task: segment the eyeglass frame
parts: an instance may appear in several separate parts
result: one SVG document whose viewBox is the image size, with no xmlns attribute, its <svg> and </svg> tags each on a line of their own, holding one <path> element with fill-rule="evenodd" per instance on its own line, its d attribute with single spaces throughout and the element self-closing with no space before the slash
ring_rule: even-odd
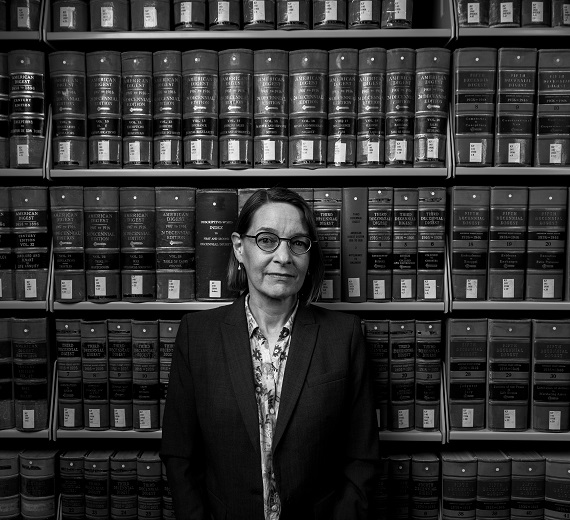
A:
<svg viewBox="0 0 570 520">
<path fill-rule="evenodd" d="M 276 234 L 268 231 L 261 231 L 255 235 L 242 234 L 241 237 L 246 237 L 254 239 L 257 247 L 264 252 L 268 253 L 272 253 L 276 251 L 279 247 L 282 241 L 286 241 L 288 247 L 292 254 L 298 256 L 302 256 L 306 254 L 310 251 L 312 244 L 317 242 L 317 240 L 312 240 L 308 235 L 302 234 L 298 234 L 294 235 L 290 238 L 280 237 Z M 277 238 L 278 240 L 277 246 L 272 250 L 267 250 L 262 248 L 258 243 L 258 237 L 264 234 L 271 235 Z M 309 246 L 306 252 L 301 253 L 297 253 L 292 249 L 290 241 L 297 237 L 301 237 L 309 239 Z"/>
</svg>

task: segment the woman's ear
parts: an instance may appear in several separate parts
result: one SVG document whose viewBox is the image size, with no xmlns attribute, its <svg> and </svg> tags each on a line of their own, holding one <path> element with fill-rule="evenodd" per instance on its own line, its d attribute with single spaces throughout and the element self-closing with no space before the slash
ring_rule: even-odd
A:
<svg viewBox="0 0 570 520">
<path fill-rule="evenodd" d="M 231 236 L 234 256 L 238 262 L 238 263 L 242 263 L 242 248 L 243 244 L 241 236 L 238 233 L 234 232 Z"/>
</svg>

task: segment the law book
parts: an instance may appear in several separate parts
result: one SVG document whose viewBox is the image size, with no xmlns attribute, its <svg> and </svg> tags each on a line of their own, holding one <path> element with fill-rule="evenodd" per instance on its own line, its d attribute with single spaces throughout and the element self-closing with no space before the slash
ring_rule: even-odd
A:
<svg viewBox="0 0 570 520">
<path fill-rule="evenodd" d="M 196 300 L 201 301 L 225 301 L 232 300 L 237 295 L 227 288 L 226 269 L 232 250 L 231 234 L 234 230 L 237 219 L 237 189 L 196 189 L 196 234 L 195 238 L 196 252 Z"/>
<path fill-rule="evenodd" d="M 447 347 L 446 364 L 447 374 L 449 419 L 451 430 L 474 429 L 484 429 L 486 424 L 485 420 L 487 368 L 487 319 L 462 319 L 452 318 L 447 321 Z"/>
<path fill-rule="evenodd" d="M 489 236 L 490 198 L 490 187 L 484 186 L 471 187 L 467 186 L 453 186 L 452 192 L 451 208 L 452 212 L 451 233 L 451 270 L 453 295 L 453 300 L 485 300 L 486 296 Z"/>
<path fill-rule="evenodd" d="M 156 227 L 156 269 L 157 301 L 189 301 L 195 299 L 195 201 L 196 189 L 183 187 L 155 187 Z"/>
<path fill-rule="evenodd" d="M 110 428 L 109 415 L 109 393 L 107 325 L 106 320 L 90 321 L 82 320 L 80 325 L 81 335 L 81 346 L 84 416 L 84 429 L 93 431 L 106 430 Z"/>
<path fill-rule="evenodd" d="M 85 235 L 86 295 L 87 301 L 102 303 L 121 300 L 121 281 L 120 270 L 121 266 L 120 249 L 119 189 L 118 187 L 96 187 L 84 186 L 84 223 Z"/>
<path fill-rule="evenodd" d="M 10 165 L 10 139 L 9 116 L 9 86 L 8 63 L 8 58 L 7 53 L 0 53 L 0 168 L 8 168 Z"/>
<path fill-rule="evenodd" d="M 11 429 L 15 427 L 14 392 L 13 383 L 13 358 L 12 351 L 11 330 L 12 322 L 11 318 L 3 317 L 0 320 L 0 430 Z"/>
<path fill-rule="evenodd" d="M 495 319 L 491 318 L 488 322 L 488 353 L 487 412 L 487 428 L 496 431 L 526 431 L 530 425 L 530 389 L 531 339 L 531 319 L 513 320 Z"/>
<path fill-rule="evenodd" d="M 388 497 L 387 511 L 389 519 L 398 520 L 408 519 L 411 512 L 411 468 L 412 464 L 411 455 L 404 453 L 396 453 L 392 454 L 388 454 L 388 481 L 387 483 Z"/>
<path fill-rule="evenodd" d="M 388 423 L 388 431 L 408 431 L 415 428 L 415 362 L 416 340 L 415 320 L 411 320 L 390 320 L 389 329 L 389 348 L 388 352 L 389 364 Z"/>
<path fill-rule="evenodd" d="M 374 510 L 379 520 L 388 520 L 388 503 L 390 499 L 388 492 L 388 483 L 389 477 L 388 473 L 389 461 L 387 454 L 381 454 L 376 467 L 375 482 L 375 486 L 373 490 L 373 495 L 372 502 Z"/>
<path fill-rule="evenodd" d="M 13 229 L 13 241 L 15 260 L 15 280 L 16 300 L 23 301 L 39 301 L 46 300 L 49 263 L 49 238 L 48 231 L 49 209 L 49 197 L 47 187 L 39 186 L 15 186 L 10 188 Z"/>
<path fill-rule="evenodd" d="M 542 0 L 538 1 L 534 0 L 521 0 L 521 27 L 551 27 L 551 0 Z"/>
<path fill-rule="evenodd" d="M 381 28 L 398 28 L 403 29 L 412 27 L 413 15 L 413 2 L 406 0 L 383 0 L 381 11 Z"/>
<path fill-rule="evenodd" d="M 570 501 L 568 495 L 568 488 L 570 484 L 570 457 L 568 453 L 564 451 L 549 451 L 545 450 L 540 452 L 545 459 L 545 485 L 544 508 L 544 516 L 545 520 L 549 520 L 559 518 L 570 515 Z"/>
<path fill-rule="evenodd" d="M 392 282 L 392 301 L 399 301 L 406 300 L 413 301 L 417 296 L 417 270 L 418 248 L 418 209 L 419 193 L 417 188 L 411 188 L 395 187 L 394 192 L 393 221 L 393 248 L 392 257 L 393 261 Z"/>
<path fill-rule="evenodd" d="M 159 429 L 160 416 L 159 405 L 159 329 L 157 320 L 136 320 L 132 319 L 133 381 L 133 430 L 138 431 L 155 431 Z"/>
<path fill-rule="evenodd" d="M 392 271 L 393 223 L 393 188 L 387 187 L 369 187 L 368 192 L 368 208 L 367 273 L 367 301 L 390 301 L 392 296 Z"/>
<path fill-rule="evenodd" d="M 160 518 L 162 513 L 162 491 L 161 487 L 162 481 L 162 463 L 158 451 L 144 450 L 139 455 L 137 459 L 137 504 L 138 518 Z"/>
<path fill-rule="evenodd" d="M 443 301 L 444 291 L 444 278 L 446 258 L 445 254 L 447 211 L 447 196 L 446 189 L 442 187 L 419 187 L 418 192 L 418 249 L 417 272 L 417 301 Z"/>
<path fill-rule="evenodd" d="M 114 454 L 114 449 L 105 448 L 91 450 L 85 455 L 84 462 L 85 506 L 85 516 L 86 520 L 93 520 L 97 518 L 110 518 L 110 457 Z"/>
<path fill-rule="evenodd" d="M 459 27 L 489 27 L 489 0 L 457 0 L 457 10 Z"/>
<path fill-rule="evenodd" d="M 63 303 L 74 303 L 86 300 L 84 245 L 83 186 L 50 186 L 50 211 L 52 236 L 53 240 L 55 301 Z"/>
<path fill-rule="evenodd" d="M 314 197 L 313 210 L 317 227 L 317 236 L 324 258 L 324 276 L 321 293 L 321 300 L 328 302 L 341 302 L 341 273 L 342 211 L 342 188 L 314 188 Z"/>
<path fill-rule="evenodd" d="M 441 464 L 442 488 L 442 505 L 441 507 L 443 520 L 452 520 L 462 518 L 475 518 L 477 491 L 477 460 L 471 452 L 465 450 L 457 451 L 445 450 L 440 453 Z"/>
<path fill-rule="evenodd" d="M 422 431 L 434 431 L 440 429 L 441 411 L 441 398 L 442 362 L 444 350 L 441 320 L 416 320 L 415 326 L 416 332 L 415 365 L 415 429 Z"/>
<path fill-rule="evenodd" d="M 2 449 L 0 453 L 0 509 L 6 518 L 14 518 L 20 515 L 19 476 L 19 449 Z"/>
<path fill-rule="evenodd" d="M 551 13 L 551 26 L 553 27 L 570 26 L 570 2 L 567 0 L 552 0 Z"/>
<path fill-rule="evenodd" d="M 570 137 L 568 129 L 570 128 L 570 49 L 538 49 L 538 77 L 535 136 L 534 141 L 534 166 L 558 167 L 570 165 Z M 566 25 L 570 25 L 570 2 L 565 7 Z M 553 13 L 558 9 L 553 5 Z"/>
<path fill-rule="evenodd" d="M 490 198 L 489 247 L 488 288 L 489 300 L 524 300 L 524 286 L 527 256 L 526 249 L 528 217 L 528 187 L 499 187 L 491 186 Z"/>
<path fill-rule="evenodd" d="M 107 324 L 108 362 L 110 430 L 131 430 L 133 426 L 133 413 L 132 409 L 133 381 L 132 323 L 130 319 L 108 318 Z"/>
<path fill-rule="evenodd" d="M 545 480 L 545 458 L 537 452 L 532 450 L 507 449 L 503 451 L 511 460 L 511 482 L 510 505 L 510 518 L 513 520 L 519 520 L 523 518 L 543 518 L 544 512 Z"/>
<path fill-rule="evenodd" d="M 495 138 L 494 149 L 494 166 L 533 166 L 533 139 L 536 96 L 537 64 L 537 50 L 530 48 L 499 48 L 498 53 L 498 59 Z"/>
<path fill-rule="evenodd" d="M 440 484 L 440 459 L 438 455 L 434 453 L 422 452 L 411 454 L 411 519 L 416 520 L 424 518 L 439 518 L 440 500 L 441 487 Z"/>
<path fill-rule="evenodd" d="M 527 266 L 525 282 L 525 300 L 561 300 L 564 295 L 565 279 L 565 265 L 564 256 L 566 248 L 568 219 L 567 210 L 568 191 L 563 187 L 529 187 L 529 201 L 527 239 Z"/>
<path fill-rule="evenodd" d="M 162 421 L 168 388 L 169 379 L 176 336 L 180 325 L 180 320 L 172 320 L 158 319 L 159 333 L 159 372 L 160 404 L 160 427 L 162 427 Z"/>
<path fill-rule="evenodd" d="M 88 450 L 84 448 L 80 449 L 65 449 L 59 453 L 59 486 L 61 501 L 61 510 L 62 520 L 78 520 L 85 517 L 85 501 L 84 460 Z"/>
<path fill-rule="evenodd" d="M 0 301 L 9 301 L 15 299 L 15 261 L 13 245 L 14 236 L 13 232 L 12 213 L 10 208 L 11 204 L 10 187 L 5 187 L 0 193 Z"/>
<path fill-rule="evenodd" d="M 55 323 L 57 363 L 58 391 L 58 429 L 83 429 L 83 421 L 82 370 L 81 332 L 80 319 L 56 319 Z"/>
<path fill-rule="evenodd" d="M 21 513 L 23 518 L 35 517 L 40 518 L 54 518 L 57 510 L 56 469 L 56 462 L 58 451 L 54 449 L 25 449 L 19 453 L 20 495 Z"/>
<path fill-rule="evenodd" d="M 416 53 L 415 49 L 403 48 L 387 49 L 386 85 L 385 162 L 387 167 L 412 167 L 414 158 L 414 130 L 415 108 L 415 81 Z"/>
<path fill-rule="evenodd" d="M 531 396 L 532 408 L 532 428 L 537 431 L 566 432 L 570 430 L 570 320 L 560 320 L 532 319 L 532 392 Z"/>
<path fill-rule="evenodd" d="M 174 507 L 173 505 L 172 490 L 167 478 L 165 465 L 162 462 L 161 467 L 162 498 L 162 516 L 163 520 L 175 520 Z"/>
<path fill-rule="evenodd" d="M 366 262 L 367 244 L 367 219 L 368 187 L 343 187 L 342 192 L 341 246 L 341 278 L 342 282 L 341 295 L 341 301 L 354 303 L 365 302 L 367 298 L 367 266 Z"/>
<path fill-rule="evenodd" d="M 490 27 L 506 28 L 509 27 L 520 27 L 521 21 L 521 0 L 511 0 L 507 1 L 499 0 L 489 0 L 489 23 Z"/>
<path fill-rule="evenodd" d="M 110 467 L 110 489 L 109 502 L 111 518 L 124 518 L 129 520 L 133 520 L 137 519 L 137 458 L 139 454 L 139 450 L 135 449 L 119 449 L 112 454 L 109 459 Z"/>
<path fill-rule="evenodd" d="M 477 484 L 476 507 L 476 518 L 510 518 L 511 465 L 511 459 L 499 449 L 480 450 L 478 449 L 472 453 L 477 460 Z"/>
<path fill-rule="evenodd" d="M 12 318 L 11 330 L 12 344 L 15 426 L 18 431 L 38 431 L 47 429 L 50 413 L 51 363 L 47 318 Z"/>
<path fill-rule="evenodd" d="M 454 125 L 455 145 L 455 165 L 461 167 L 493 166 L 493 153 L 495 116 L 497 53 L 497 49 L 482 47 L 469 47 L 455 50 L 453 56 Z"/>
</svg>

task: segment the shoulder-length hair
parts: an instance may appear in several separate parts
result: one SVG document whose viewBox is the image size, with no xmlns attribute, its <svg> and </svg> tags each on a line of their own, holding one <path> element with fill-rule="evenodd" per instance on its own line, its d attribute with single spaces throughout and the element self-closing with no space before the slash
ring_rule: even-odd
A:
<svg viewBox="0 0 570 520">
<path fill-rule="evenodd" d="M 268 203 L 285 203 L 290 204 L 300 209 L 304 216 L 304 219 L 309 231 L 309 237 L 313 241 L 309 253 L 310 257 L 308 270 L 303 284 L 299 293 L 300 300 L 307 304 L 319 298 L 324 275 L 324 260 L 322 250 L 317 239 L 317 227 L 314 215 L 309 205 L 298 193 L 283 187 L 274 187 L 269 189 L 260 189 L 253 193 L 245 203 L 238 217 L 235 230 L 240 236 L 248 232 L 255 214 L 259 208 Z M 232 250 L 228 264 L 227 275 L 228 286 L 232 290 L 240 292 L 248 291 L 248 280 L 244 269 L 238 269 L 238 262 Z"/>
</svg>

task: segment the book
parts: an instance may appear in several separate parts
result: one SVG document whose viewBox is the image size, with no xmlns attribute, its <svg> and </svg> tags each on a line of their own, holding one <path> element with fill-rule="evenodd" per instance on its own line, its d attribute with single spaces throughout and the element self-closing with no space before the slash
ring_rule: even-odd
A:
<svg viewBox="0 0 570 520">
<path fill-rule="evenodd" d="M 46 518 L 55 517 L 57 509 L 56 475 L 55 471 L 56 459 L 58 451 L 54 449 L 24 449 L 19 455 L 20 489 L 20 500 L 22 517 L 33 517 Z"/>
<path fill-rule="evenodd" d="M 9 84 L 8 61 L 7 53 L 0 53 L 0 168 L 8 168 L 10 165 L 10 143 L 9 110 Z"/>
<path fill-rule="evenodd" d="M 225 301 L 232 300 L 237 295 L 227 287 L 226 268 L 231 254 L 233 254 L 231 238 L 237 219 L 237 189 L 196 189 L 196 233 L 195 237 L 196 251 L 196 300 L 201 301 Z"/>
<path fill-rule="evenodd" d="M 412 28 L 413 16 L 413 2 L 410 0 L 383 0 L 381 11 L 381 28 Z"/>
<path fill-rule="evenodd" d="M 570 2 L 567 0 L 552 0 L 551 11 L 551 26 L 554 27 L 566 26 L 570 26 Z"/>
<path fill-rule="evenodd" d="M 372 501 L 373 510 L 374 510 L 379 520 L 388 520 L 388 504 L 389 500 L 388 487 L 389 474 L 388 476 L 389 462 L 387 454 L 381 454 L 376 468 L 375 485 L 373 490 Z"/>
<path fill-rule="evenodd" d="M 83 187 L 71 186 L 50 186 L 50 207 L 52 236 L 53 240 L 55 301 L 63 303 L 74 303 L 86 300 L 85 271 L 84 242 Z"/>
<path fill-rule="evenodd" d="M 174 508 L 173 504 L 172 491 L 171 487 L 168 482 L 165 465 L 162 462 L 161 467 L 162 496 L 162 516 L 163 520 L 175 520 Z"/>
<path fill-rule="evenodd" d="M 488 275 L 488 300 L 523 300 L 527 254 L 526 250 L 528 217 L 528 187 L 498 187 L 492 186 L 490 193 L 489 252 Z"/>
<path fill-rule="evenodd" d="M 527 239 L 527 267 L 525 281 L 525 300 L 560 300 L 564 297 L 565 277 L 565 264 L 564 257 L 567 240 L 567 228 L 568 224 L 567 205 L 568 193 L 565 187 L 539 187 L 531 186 L 529 190 L 529 201 Z"/>
<path fill-rule="evenodd" d="M 110 470 L 109 476 L 110 490 L 109 501 L 111 518 L 118 518 L 137 519 L 137 458 L 140 452 L 136 449 L 121 449 L 114 452 L 109 458 Z"/>
<path fill-rule="evenodd" d="M 446 259 L 445 253 L 447 212 L 447 196 L 446 189 L 442 187 L 419 187 L 418 192 L 418 240 L 417 277 L 416 292 L 418 301 L 443 301 L 444 289 L 444 278 Z"/>
<path fill-rule="evenodd" d="M 172 358 L 174 350 L 175 342 L 180 323 L 180 320 L 172 320 L 158 319 L 159 333 L 159 376 L 160 398 L 160 427 L 162 427 L 162 421 L 168 388 L 169 378 L 172 362 Z"/>
<path fill-rule="evenodd" d="M 74 520 L 85 516 L 85 493 L 84 470 L 84 458 L 88 451 L 87 449 L 67 449 L 59 452 L 59 486 L 61 501 L 61 510 L 62 520 Z"/>
<path fill-rule="evenodd" d="M 529 48 L 499 48 L 498 55 L 495 138 L 494 153 L 494 166 L 533 166 L 533 138 L 536 95 L 537 65 L 537 50 Z"/>
<path fill-rule="evenodd" d="M 530 450 L 507 449 L 503 452 L 511 459 L 511 475 L 510 508 L 511 519 L 516 520 L 524 518 L 543 518 L 544 510 L 545 482 L 545 459 L 538 452 Z"/>
<path fill-rule="evenodd" d="M 560 517 L 570 514 L 570 503 L 567 492 L 569 483 L 570 469 L 570 457 L 567 452 L 555 451 L 540 451 L 545 460 L 545 485 L 544 508 L 544 518 L 548 519 Z"/>
<path fill-rule="evenodd" d="M 521 0 L 512 0 L 508 1 L 498 0 L 489 0 L 489 27 L 520 27 L 521 21 Z"/>
<path fill-rule="evenodd" d="M 387 507 L 388 518 L 392 520 L 408 519 L 411 512 L 411 455 L 403 453 L 396 453 L 392 454 L 388 454 L 388 474 L 387 489 L 389 497 Z"/>
<path fill-rule="evenodd" d="M 485 429 L 487 366 L 487 319 L 462 319 L 452 318 L 447 320 L 447 349 L 446 362 L 448 393 L 449 425 L 451 430 L 472 429 Z"/>
<path fill-rule="evenodd" d="M 477 491 L 477 461 L 471 452 L 463 450 L 461 451 L 455 451 L 445 450 L 440 453 L 441 464 L 442 492 L 442 518 L 446 520 L 461 518 L 475 518 Z"/>
<path fill-rule="evenodd" d="M 453 186 L 452 191 L 451 208 L 452 212 L 451 233 L 451 262 L 452 294 L 453 300 L 485 300 L 486 296 L 489 236 L 490 188 L 485 186 L 472 187 L 466 186 Z"/>
<path fill-rule="evenodd" d="M 457 0 L 457 12 L 459 27 L 489 27 L 489 0 Z"/>
<path fill-rule="evenodd" d="M 123 187 L 119 188 L 120 206 L 121 281 L 122 293 L 122 300 L 135 302 L 152 301 L 156 299 L 156 270 L 155 191 L 153 187 Z"/>
<path fill-rule="evenodd" d="M 469 47 L 454 50 L 453 57 L 454 124 L 455 164 L 459 167 L 493 166 L 493 151 L 495 124 L 495 113 L 497 62 L 497 49 L 482 47 Z"/>
<path fill-rule="evenodd" d="M 119 213 L 119 187 L 96 187 L 84 186 L 84 221 L 85 235 L 86 295 L 87 301 L 103 303 L 120 300 L 122 295 L 120 269 L 121 265 L 120 252 L 120 241 L 121 235 Z"/>
<path fill-rule="evenodd" d="M 477 459 L 477 473 L 476 518 L 510 518 L 511 465 L 511 459 L 500 450 L 496 449 L 480 450 L 478 449 L 473 452 L 473 456 Z"/>
<path fill-rule="evenodd" d="M 393 225 L 393 188 L 383 187 L 369 187 L 368 192 L 368 231 L 367 252 L 367 300 L 392 301 L 392 261 L 393 235 L 392 231 Z"/>
<path fill-rule="evenodd" d="M 542 166 L 557 167 L 570 165 L 570 137 L 568 133 L 568 128 L 570 124 L 570 84 L 568 80 L 570 76 L 570 49 L 538 49 L 538 78 L 536 114 L 537 121 L 534 136 L 534 166 Z M 566 25 L 570 25 L 570 2 L 564 6 L 567 20 Z M 553 4 L 553 13 L 559 10 Z"/>
<path fill-rule="evenodd" d="M 10 208 L 11 202 L 10 188 L 7 187 L 0 192 L 0 301 L 9 301 L 15 299 L 15 262 L 13 246 L 13 241 L 14 237 L 13 232 L 12 213 Z M 0 106 L 2 101 L 0 98 Z"/>
<path fill-rule="evenodd" d="M 158 451 L 144 450 L 139 455 L 137 459 L 137 506 L 138 518 L 160 518 L 162 513 L 162 492 L 161 488 L 162 480 L 162 464 Z"/>
<path fill-rule="evenodd" d="M 12 352 L 11 329 L 12 322 L 10 318 L 1 317 L 0 320 L 0 430 L 11 429 L 15 427 L 14 392 L 13 383 L 13 357 Z"/>
<path fill-rule="evenodd" d="M 85 510 L 85 518 L 110 518 L 110 458 L 113 454 L 115 450 L 111 449 L 92 449 L 86 454 L 84 460 Z"/>
<path fill-rule="evenodd" d="M 418 247 L 418 204 L 419 194 L 417 188 L 405 188 L 395 187 L 394 192 L 393 221 L 392 280 L 392 301 L 415 300 L 417 296 L 417 269 Z"/>
<path fill-rule="evenodd" d="M 19 483 L 19 449 L 2 449 L 0 452 L 0 480 L 1 484 L 0 501 L 0 507 L 5 517 L 16 517 L 20 515 L 21 510 L 20 506 Z"/>
<path fill-rule="evenodd" d="M 531 344 L 531 319 L 496 319 L 490 318 L 488 322 L 488 350 L 487 354 L 488 364 L 487 399 L 487 428 L 496 431 L 524 431 L 528 429 L 530 424 L 530 386 Z"/>
<path fill-rule="evenodd" d="M 411 454 L 411 517 L 413 520 L 423 518 L 439 518 L 440 495 L 441 491 L 440 480 L 440 460 L 438 455 L 434 453 L 428 453 L 420 452 Z"/>
<path fill-rule="evenodd" d="M 83 428 L 83 421 L 82 370 L 81 329 L 80 319 L 55 319 L 55 334 L 57 358 L 58 396 L 58 429 L 78 429 Z"/>
<path fill-rule="evenodd" d="M 354 303 L 365 302 L 367 298 L 367 266 L 366 262 L 367 234 L 367 219 L 368 187 L 343 187 L 342 192 L 341 246 L 341 301 Z"/>
<path fill-rule="evenodd" d="M 110 430 L 131 430 L 133 426 L 133 375 L 132 326 L 131 319 L 108 318 L 107 323 L 108 362 Z"/>
<path fill-rule="evenodd" d="M 570 431 L 570 320 L 563 320 L 533 319 L 532 324 L 532 392 L 531 396 L 532 408 L 532 428 L 537 431 L 564 432 Z"/>
<path fill-rule="evenodd" d="M 317 228 L 317 236 L 324 258 L 324 276 L 321 293 L 321 300 L 329 302 L 341 302 L 341 253 L 342 231 L 342 188 L 315 188 L 313 210 Z"/>
<path fill-rule="evenodd" d="M 521 0 L 521 27 L 551 27 L 551 0 L 543 0 L 539 1 L 533 0 Z"/>
</svg>

